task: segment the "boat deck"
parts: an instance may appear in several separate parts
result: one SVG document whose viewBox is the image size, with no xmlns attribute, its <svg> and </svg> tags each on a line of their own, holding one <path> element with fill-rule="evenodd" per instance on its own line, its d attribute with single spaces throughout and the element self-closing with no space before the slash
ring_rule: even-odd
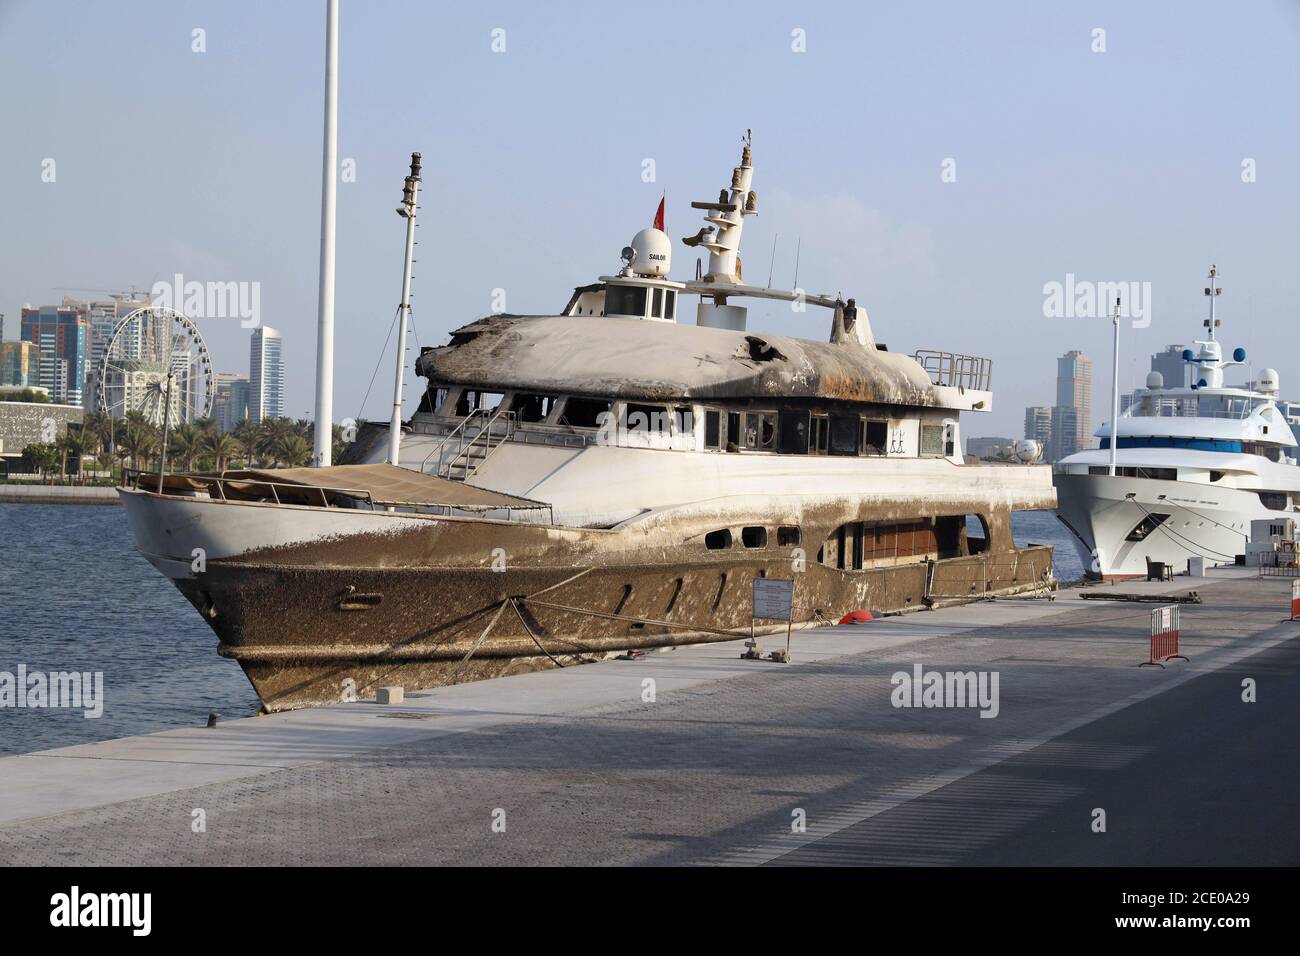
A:
<svg viewBox="0 0 1300 956">
<path fill-rule="evenodd" d="M 412 693 L 402 705 L 344 704 L 0 759 L 0 860 L 10 864 L 634 864 L 810 862 L 901 863 L 1296 863 L 1298 623 L 1286 622 L 1291 583 L 1225 567 L 1202 579 L 1123 583 L 1111 592 L 1202 595 L 1205 603 L 1181 605 L 1184 662 L 1138 668 L 1147 655 L 1150 603 L 1083 600 L 1079 589 L 1061 590 L 1056 600 L 1008 599 L 795 633 L 790 665 L 740 659 L 739 641 Z M 976 709 L 891 707 L 891 674 L 916 664 L 928 670 L 985 670 L 999 674 L 999 715 L 983 720 Z M 1090 813 L 1100 806 L 1110 815 L 1108 834 L 1090 832 Z M 1259 704 L 1241 702 L 1242 677 L 1258 680 Z M 806 813 L 806 832 L 791 832 L 799 810 Z M 203 810 L 206 832 L 191 829 L 196 810 Z M 763 638 L 765 650 L 783 646 L 784 636 Z"/>
</svg>

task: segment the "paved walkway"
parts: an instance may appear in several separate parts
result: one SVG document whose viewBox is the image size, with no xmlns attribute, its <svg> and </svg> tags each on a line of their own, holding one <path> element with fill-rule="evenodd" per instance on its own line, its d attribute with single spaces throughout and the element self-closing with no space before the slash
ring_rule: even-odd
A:
<svg viewBox="0 0 1300 956">
<path fill-rule="evenodd" d="M 1087 601 L 1068 591 L 1055 600 L 1008 600 L 795 634 L 793 665 L 741 661 L 739 641 L 417 693 L 396 708 L 363 702 L 0 759 L 0 861 L 19 864 L 615 864 L 816 862 L 915 863 L 1183 861 L 1181 845 L 1153 839 L 1154 806 L 1173 801 L 1214 862 L 1296 862 L 1295 827 L 1279 837 L 1243 818 L 1258 805 L 1269 819 L 1295 819 L 1296 746 L 1279 727 L 1295 728 L 1297 624 L 1283 623 L 1290 583 L 1226 568 L 1205 579 L 1121 585 L 1120 591 L 1202 592 L 1205 604 L 1183 606 L 1183 649 L 1191 661 L 1144 669 L 1150 605 Z M 890 705 L 891 676 L 918 663 L 927 669 L 997 671 L 1000 714 L 983 720 L 973 708 L 901 709 Z M 1241 702 L 1241 677 L 1256 676 L 1260 704 Z M 1107 833 L 1090 832 L 1092 807 L 1107 809 Z M 1222 782 L 1256 767 L 1235 794 Z"/>
</svg>

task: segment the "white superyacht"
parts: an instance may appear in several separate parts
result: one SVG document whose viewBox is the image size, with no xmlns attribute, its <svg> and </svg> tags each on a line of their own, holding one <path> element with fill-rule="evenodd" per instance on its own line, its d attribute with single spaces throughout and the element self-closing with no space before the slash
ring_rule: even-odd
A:
<svg viewBox="0 0 1300 956">
<path fill-rule="evenodd" d="M 1152 371 L 1114 427 L 1108 421 L 1095 433 L 1102 445 L 1064 458 L 1053 467 L 1060 519 L 1071 530 L 1083 564 L 1095 577 L 1122 578 L 1146 575 L 1149 561 L 1184 570 L 1190 557 L 1204 557 L 1208 564 L 1230 564 L 1245 554 L 1253 520 L 1295 517 L 1300 510 L 1300 468 L 1296 468 L 1296 437 L 1277 403 L 1279 384 L 1277 371 L 1263 368 L 1250 388 L 1224 385 L 1225 369 L 1245 366 L 1246 351 L 1236 348 L 1230 361 L 1224 360 L 1215 311 L 1217 268 L 1210 268 L 1210 316 L 1203 323 L 1207 335 L 1182 353 L 1193 370 L 1191 386 L 1166 386 L 1159 372 Z"/>
</svg>

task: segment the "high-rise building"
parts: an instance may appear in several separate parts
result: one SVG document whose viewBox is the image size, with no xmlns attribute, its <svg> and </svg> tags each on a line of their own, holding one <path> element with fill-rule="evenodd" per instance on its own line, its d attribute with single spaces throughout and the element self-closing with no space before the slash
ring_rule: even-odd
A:
<svg viewBox="0 0 1300 956">
<path fill-rule="evenodd" d="M 1082 411 L 1074 406 L 1058 405 L 1051 408 L 1051 424 L 1050 428 L 1051 440 L 1048 446 L 1047 456 L 1050 461 L 1056 462 L 1084 448 L 1091 447 L 1089 442 L 1080 443 L 1078 420 Z"/>
<path fill-rule="evenodd" d="M 73 405 L 83 405 L 83 393 L 89 369 L 89 349 L 92 330 L 85 308 L 79 304 L 68 306 L 24 306 L 21 315 L 21 339 L 36 344 L 42 352 L 39 361 L 39 386 L 49 389 L 52 400 Z"/>
<path fill-rule="evenodd" d="M 1052 430 L 1052 417 L 1051 408 L 1047 406 L 1032 406 L 1026 408 L 1025 415 L 1024 438 L 1039 442 L 1044 451 L 1047 456 L 1051 444 Z"/>
<path fill-rule="evenodd" d="M 1058 358 L 1056 407 L 1074 409 L 1073 415 L 1053 412 L 1053 438 L 1060 453 L 1051 460 L 1091 447 L 1092 361 L 1080 351 L 1073 350 Z M 1073 433 L 1069 436 L 1059 431 L 1056 422 L 1073 422 Z"/>
<path fill-rule="evenodd" d="M 255 422 L 282 416 L 284 405 L 284 370 L 282 358 L 282 345 L 280 333 L 273 328 L 262 326 L 253 331 L 250 343 L 250 357 L 248 418 Z"/>
<path fill-rule="evenodd" d="M 249 417 L 250 377 L 226 373 L 217 373 L 212 416 L 222 432 L 228 433 L 234 430 L 240 422 Z"/>
<path fill-rule="evenodd" d="M 39 365 L 40 351 L 35 344 L 25 341 L 0 343 L 0 385 L 12 386 L 24 388 L 39 386 Z"/>
</svg>

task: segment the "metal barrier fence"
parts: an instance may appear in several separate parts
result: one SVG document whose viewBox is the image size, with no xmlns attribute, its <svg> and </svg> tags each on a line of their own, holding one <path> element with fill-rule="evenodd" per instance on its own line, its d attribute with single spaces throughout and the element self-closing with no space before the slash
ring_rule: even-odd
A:
<svg viewBox="0 0 1300 956">
<path fill-rule="evenodd" d="M 1163 668 L 1167 660 L 1189 660 L 1179 652 L 1180 626 L 1180 606 L 1175 604 L 1159 607 L 1152 610 L 1150 616 L 1150 647 L 1148 661 L 1142 663 L 1137 666 L 1158 666 Z"/>
</svg>

